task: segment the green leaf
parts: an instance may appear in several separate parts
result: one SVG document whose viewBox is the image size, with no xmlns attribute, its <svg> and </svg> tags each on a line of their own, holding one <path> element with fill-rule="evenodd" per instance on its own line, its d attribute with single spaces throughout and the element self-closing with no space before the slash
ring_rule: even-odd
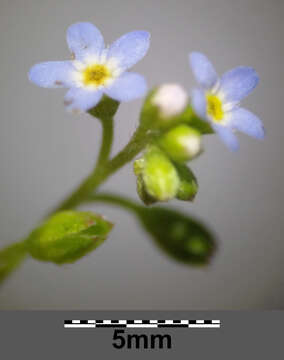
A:
<svg viewBox="0 0 284 360">
<path fill-rule="evenodd" d="M 171 257 L 178 261 L 192 265 L 204 265 L 209 263 L 216 248 L 216 244 L 212 235 L 206 227 L 198 221 L 193 218 L 184 215 L 176 211 L 158 207 L 153 208 L 142 208 L 136 212 L 142 224 L 147 231 L 153 238 L 157 245 Z"/>
<path fill-rule="evenodd" d="M 19 264 L 23 261 L 27 254 L 27 250 L 26 245 L 24 242 L 20 242 L 9 246 L 5 248 L 0 251 L 0 283 L 2 283 L 10 273 L 16 269 Z"/>
<path fill-rule="evenodd" d="M 105 240 L 113 226 L 112 224 L 99 215 L 89 212 L 67 211 L 62 211 L 52 216 L 43 224 L 32 232 L 27 241 L 28 250 L 33 258 L 43 261 L 49 261 L 58 264 L 71 263 L 79 259 L 96 248 Z"/>
<path fill-rule="evenodd" d="M 93 116 L 100 119 L 113 118 L 117 111 L 120 103 L 119 102 L 104 95 L 101 101 L 93 108 L 89 110 L 89 113 Z"/>
</svg>

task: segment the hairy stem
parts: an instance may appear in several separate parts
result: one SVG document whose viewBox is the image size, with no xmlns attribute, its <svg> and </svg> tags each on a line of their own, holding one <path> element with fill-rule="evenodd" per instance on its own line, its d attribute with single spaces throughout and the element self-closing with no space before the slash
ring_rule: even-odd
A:
<svg viewBox="0 0 284 360">
<path fill-rule="evenodd" d="M 116 194 L 106 193 L 95 193 L 97 194 L 93 194 L 88 197 L 87 202 L 101 202 L 108 203 L 122 207 L 133 212 L 133 211 L 137 213 L 142 209 L 145 209 L 141 205 L 132 200 Z"/>
<path fill-rule="evenodd" d="M 111 151 L 113 139 L 113 117 L 108 117 L 110 118 L 100 119 L 102 126 L 103 134 L 102 138 L 102 142 L 99 155 L 97 160 L 96 167 L 97 168 L 102 166 L 109 158 L 109 156 Z"/>
<path fill-rule="evenodd" d="M 133 135 L 129 142 L 115 157 L 110 160 L 105 162 L 105 156 L 101 156 L 102 160 L 98 162 L 98 164 L 94 170 L 69 197 L 62 202 L 53 212 L 69 209 L 78 206 L 80 203 L 85 201 L 91 193 L 92 193 L 108 178 L 113 174 L 120 168 L 130 161 L 137 155 L 141 152 L 148 142 L 154 138 L 155 134 L 148 132 L 146 128 L 139 126 Z"/>
<path fill-rule="evenodd" d="M 15 243 L 4 248 L 0 250 L 0 284 L 21 264 L 26 257 L 27 255 L 27 250 L 25 240 L 23 240 L 23 241 Z"/>
</svg>

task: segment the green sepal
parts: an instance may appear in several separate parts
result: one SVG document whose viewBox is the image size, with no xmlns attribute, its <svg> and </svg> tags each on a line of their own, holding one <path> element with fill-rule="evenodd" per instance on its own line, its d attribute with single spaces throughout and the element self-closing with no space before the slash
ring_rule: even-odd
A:
<svg viewBox="0 0 284 360">
<path fill-rule="evenodd" d="M 142 127 L 150 129 L 159 129 L 159 117 L 160 119 L 159 111 L 158 107 L 153 105 L 152 100 L 154 95 L 157 90 L 157 86 L 156 88 L 151 89 L 145 99 L 140 115 L 140 122 Z"/>
<path fill-rule="evenodd" d="M 145 187 L 145 184 L 141 175 L 138 175 L 137 177 L 136 184 L 137 192 L 140 198 L 143 202 L 144 204 L 148 206 L 153 204 L 157 202 L 159 200 L 157 200 L 148 193 Z"/>
<path fill-rule="evenodd" d="M 133 166 L 134 173 L 136 176 L 136 187 L 138 195 L 145 205 L 151 205 L 156 202 L 158 201 L 148 194 L 146 190 L 145 185 L 143 178 L 143 172 L 144 168 L 145 160 L 142 156 L 142 158 L 135 160 Z"/>
<path fill-rule="evenodd" d="M 214 132 L 212 128 L 208 122 L 200 118 L 193 110 L 191 105 L 188 105 L 185 110 L 180 116 L 179 121 L 182 123 L 188 124 L 189 125 L 197 130 L 202 134 L 213 134 Z"/>
<path fill-rule="evenodd" d="M 179 163 L 175 163 L 176 168 L 178 172 L 180 180 L 180 184 L 177 195 L 176 197 L 180 200 L 187 201 L 193 201 L 197 193 L 198 189 L 198 184 L 197 179 L 194 174 L 189 167 L 183 164 Z"/>
<path fill-rule="evenodd" d="M 153 238 L 158 246 L 163 250 L 171 257 L 180 262 L 191 265 L 204 265 L 209 263 L 216 248 L 216 244 L 212 235 L 206 227 L 198 221 L 193 218 L 184 215 L 176 211 L 158 207 L 141 209 L 137 213 L 138 217 L 147 231 Z"/>
<path fill-rule="evenodd" d="M 119 102 L 115 100 L 108 97 L 109 96 L 104 95 L 100 102 L 94 107 L 88 111 L 91 115 L 99 119 L 112 118 L 113 118 L 117 111 L 120 104 Z"/>
<path fill-rule="evenodd" d="M 179 179 L 177 171 L 173 163 L 163 151 L 158 147 L 154 145 L 149 145 L 146 150 L 142 158 L 135 161 L 134 166 L 134 171 L 137 177 L 137 188 L 139 196 L 146 205 L 150 204 L 156 201 L 167 201 L 175 197 L 177 193 L 179 185 Z"/>
<path fill-rule="evenodd" d="M 143 172 L 143 178 L 147 192 L 151 196 L 155 199 L 159 201 L 167 201 L 175 197 L 179 186 L 179 178 L 175 167 L 171 161 L 164 152 L 160 150 L 157 146 L 152 145 L 148 147 L 144 156 L 145 158 L 145 162 Z"/>
<path fill-rule="evenodd" d="M 27 247 L 31 256 L 38 260 L 52 262 L 58 264 L 71 263 L 81 258 L 85 255 L 98 247 L 107 237 L 113 226 L 112 224 L 99 215 L 89 212 L 79 212 L 70 210 L 57 213 L 49 218 L 46 222 L 32 232 L 27 241 Z"/>
</svg>

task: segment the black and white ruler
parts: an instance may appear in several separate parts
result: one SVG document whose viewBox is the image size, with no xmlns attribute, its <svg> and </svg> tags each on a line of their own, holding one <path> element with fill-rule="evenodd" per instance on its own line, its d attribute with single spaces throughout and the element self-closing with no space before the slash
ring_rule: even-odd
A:
<svg viewBox="0 0 284 360">
<path fill-rule="evenodd" d="M 220 328 L 221 324 L 220 320 L 64 320 L 64 328 Z"/>
</svg>

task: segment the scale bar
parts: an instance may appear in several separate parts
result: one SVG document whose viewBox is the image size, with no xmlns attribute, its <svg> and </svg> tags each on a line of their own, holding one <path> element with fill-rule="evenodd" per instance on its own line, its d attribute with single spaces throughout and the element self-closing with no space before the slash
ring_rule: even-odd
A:
<svg viewBox="0 0 284 360">
<path fill-rule="evenodd" d="M 64 328 L 220 328 L 221 324 L 221 320 L 64 320 Z"/>
</svg>

